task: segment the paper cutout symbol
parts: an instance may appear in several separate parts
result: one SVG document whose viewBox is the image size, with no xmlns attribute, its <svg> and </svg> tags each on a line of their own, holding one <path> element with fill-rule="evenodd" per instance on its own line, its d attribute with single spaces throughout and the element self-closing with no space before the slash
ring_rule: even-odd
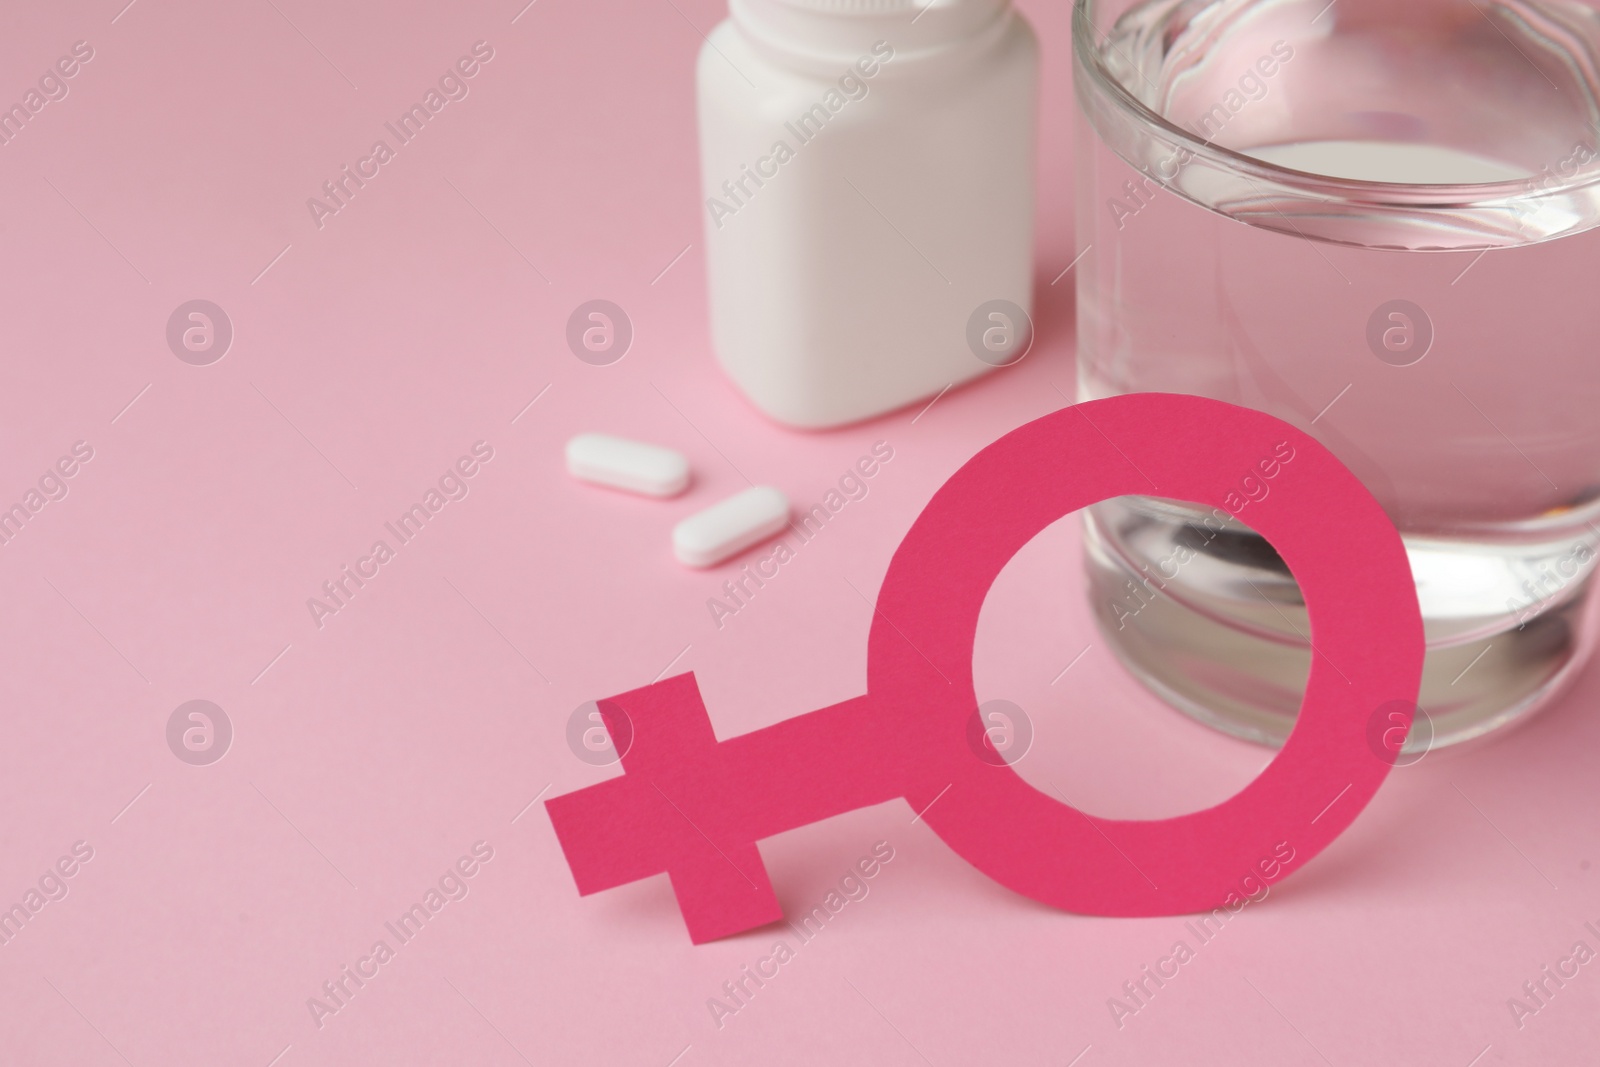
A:
<svg viewBox="0 0 1600 1067">
<path fill-rule="evenodd" d="M 991 878 L 1025 896 L 1064 910 L 1107 917 L 1195 913 L 1223 904 L 1270 858 L 1276 878 L 1295 870 L 1333 841 L 1373 796 L 1393 764 L 1367 745 L 1367 725 L 1374 707 L 1417 698 L 1424 650 L 1423 628 L 1409 565 L 1398 533 L 1369 492 L 1330 452 L 1306 434 L 1272 416 L 1201 397 L 1134 393 L 1067 407 L 1015 430 L 982 450 L 939 489 L 895 552 L 877 600 L 868 647 L 868 694 L 718 742 L 692 672 L 598 702 L 607 720 L 622 708 L 633 730 L 622 776 L 545 802 L 581 895 L 667 872 L 693 942 L 701 943 L 772 923 L 783 916 L 755 843 L 764 838 L 856 809 L 903 797 L 950 847 Z M 1312 665 L 1298 720 L 1283 749 L 1250 785 L 1213 808 L 1162 820 L 1113 820 L 1089 815 L 1034 789 L 1009 766 L 979 759 L 966 740 L 975 707 L 972 655 L 981 602 L 1006 562 L 1049 523 L 1091 504 L 1122 495 L 1152 495 L 1238 511 L 1240 481 L 1291 455 L 1266 497 L 1248 500 L 1248 523 L 1274 546 L 1299 581 L 1311 618 Z"/>
</svg>

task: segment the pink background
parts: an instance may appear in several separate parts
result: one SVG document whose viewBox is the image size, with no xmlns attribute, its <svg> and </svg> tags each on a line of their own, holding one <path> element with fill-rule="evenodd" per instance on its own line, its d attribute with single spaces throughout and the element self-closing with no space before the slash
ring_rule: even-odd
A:
<svg viewBox="0 0 1600 1067">
<path fill-rule="evenodd" d="M 80 439 L 95 456 L 0 552 L 0 678 L 7 708 L 0 766 L 0 905 L 10 905 L 80 839 L 95 854 L 0 952 L 0 1062 L 24 1064 L 679 1063 L 1550 1063 L 1590 1058 L 1600 967 L 1587 966 L 1518 1030 L 1506 1002 L 1596 926 L 1593 674 L 1538 721 L 1496 743 L 1400 769 L 1344 838 L 1228 926 L 1119 1029 L 1106 1001 L 1188 934 L 1183 919 L 1105 920 L 1052 912 L 1004 891 L 955 856 L 900 801 L 792 832 L 761 846 L 779 896 L 791 913 L 809 910 L 881 839 L 896 857 L 812 943 L 775 929 L 691 947 L 664 877 L 580 900 L 540 806 L 529 803 L 619 773 L 574 759 L 564 734 L 579 703 L 647 683 L 666 668 L 695 670 L 719 735 L 741 732 L 863 692 L 870 599 L 901 536 L 934 489 L 974 451 L 1072 393 L 1071 275 L 1049 284 L 1072 259 L 1067 5 L 1024 3 L 1044 42 L 1037 349 L 1020 365 L 917 409 L 833 434 L 797 435 L 765 423 L 720 379 L 707 350 L 690 69 L 718 0 L 352 5 L 95 0 L 0 15 L 0 102 L 12 102 L 79 39 L 95 56 L 1 153 L 0 504 L 10 506 Z M 1136 686 L 1099 644 L 1082 601 L 1075 522 L 1066 521 L 1017 556 L 986 603 L 976 660 L 980 693 L 1029 708 L 1039 737 L 1018 769 L 1097 814 L 1142 818 L 1198 809 L 1235 791 L 1269 756 L 1187 722 Z M 813 503 L 878 439 L 893 445 L 894 461 L 744 609 L 717 629 L 705 604 L 735 567 L 689 573 L 669 558 L 671 524 L 756 480 Z M 685 450 L 697 469 L 689 494 L 662 504 L 579 486 L 561 471 L 561 443 L 581 430 L 620 431 Z M 304 204 L 479 39 L 495 54 L 455 101 L 319 231 Z M 495 457 L 344 609 L 317 628 L 305 604 L 479 439 Z M 319 1029 L 305 1005 L 457 860 L 482 839 L 495 853 L 453 901 Z M 626 308 L 637 338 L 619 364 L 592 368 L 565 349 L 566 316 L 596 296 Z M 205 368 L 179 362 L 164 340 L 168 315 L 194 297 L 219 303 L 236 329 L 226 358 Z M 225 708 L 236 735 L 220 763 L 187 766 L 164 740 L 172 709 L 199 697 Z M 706 1004 L 782 936 L 797 956 L 719 1029 Z"/>
</svg>

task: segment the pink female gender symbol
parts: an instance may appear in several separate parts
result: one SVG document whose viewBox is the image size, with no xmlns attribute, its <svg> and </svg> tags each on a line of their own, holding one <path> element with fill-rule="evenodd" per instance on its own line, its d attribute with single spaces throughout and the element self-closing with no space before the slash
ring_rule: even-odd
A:
<svg viewBox="0 0 1600 1067">
<path fill-rule="evenodd" d="M 1137 393 L 1068 407 L 1027 424 L 986 447 L 942 485 L 898 547 L 881 588 L 868 640 L 868 694 L 718 742 L 691 672 L 598 702 L 613 737 L 632 730 L 621 776 L 545 803 L 581 895 L 667 872 L 694 943 L 701 943 L 774 922 L 783 916 L 755 843 L 764 838 L 855 809 L 903 797 L 950 847 L 994 880 L 1042 903 L 1085 915 L 1144 916 L 1199 912 L 1221 905 L 1282 841 L 1293 846 L 1277 877 L 1298 868 L 1338 836 L 1373 796 L 1392 764 L 1366 743 L 1367 720 L 1380 706 L 1416 701 L 1425 642 L 1415 590 L 1401 539 L 1373 497 L 1335 457 L 1308 435 L 1267 414 L 1199 397 Z M 1011 768 L 976 756 L 965 735 L 977 704 L 970 665 L 980 607 L 1000 570 L 1024 544 L 1054 521 L 1101 499 L 1144 494 L 1239 510 L 1241 482 L 1286 448 L 1293 450 L 1265 498 L 1248 502 L 1247 523 L 1271 542 L 1297 578 L 1311 614 L 1312 666 L 1297 723 L 1283 749 L 1250 785 L 1215 807 L 1165 820 L 1131 821 L 1097 818 L 1037 791 Z"/>
</svg>

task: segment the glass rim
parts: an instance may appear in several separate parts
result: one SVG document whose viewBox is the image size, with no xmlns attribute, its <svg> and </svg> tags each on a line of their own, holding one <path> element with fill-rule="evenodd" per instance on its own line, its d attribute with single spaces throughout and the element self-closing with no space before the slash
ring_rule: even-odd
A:
<svg viewBox="0 0 1600 1067">
<path fill-rule="evenodd" d="M 1582 173 L 1541 183 L 1538 175 L 1484 183 L 1396 183 L 1340 177 L 1278 165 L 1195 136 L 1144 104 L 1107 68 L 1094 39 L 1107 36 L 1094 25 L 1089 10 L 1102 0 L 1073 0 L 1072 47 L 1076 66 L 1092 81 L 1096 90 L 1140 124 L 1154 129 L 1175 146 L 1224 169 L 1329 199 L 1415 208 L 1420 207 L 1458 208 L 1564 195 L 1600 184 L 1600 172 Z"/>
</svg>

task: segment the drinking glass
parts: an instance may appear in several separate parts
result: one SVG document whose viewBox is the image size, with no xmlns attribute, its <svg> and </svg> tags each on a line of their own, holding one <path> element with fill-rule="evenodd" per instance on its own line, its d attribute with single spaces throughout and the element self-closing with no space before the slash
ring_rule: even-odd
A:
<svg viewBox="0 0 1600 1067">
<path fill-rule="evenodd" d="M 1560 0 L 1077 0 L 1074 15 L 1077 151 L 1079 399 L 1146 390 L 1204 395 L 1268 412 L 1316 436 L 1365 483 L 1401 531 L 1415 578 L 1428 638 L 1419 727 L 1407 744 L 1411 752 L 1481 736 L 1544 706 L 1581 667 L 1594 643 L 1596 542 L 1600 540 L 1600 162 L 1600 19 L 1591 5 Z M 1105 501 L 1086 514 L 1086 556 L 1096 621 L 1122 662 L 1169 703 L 1222 730 L 1272 745 L 1291 729 L 1309 670 L 1309 619 L 1294 579 L 1270 545 L 1248 528 L 1248 508 L 1221 520 L 1186 503 L 1144 497 Z M 1292 463 L 1276 479 L 1250 476 L 1240 496 L 1292 490 Z M 1362 581 L 1362 559 L 1349 559 L 1349 581 Z"/>
</svg>

